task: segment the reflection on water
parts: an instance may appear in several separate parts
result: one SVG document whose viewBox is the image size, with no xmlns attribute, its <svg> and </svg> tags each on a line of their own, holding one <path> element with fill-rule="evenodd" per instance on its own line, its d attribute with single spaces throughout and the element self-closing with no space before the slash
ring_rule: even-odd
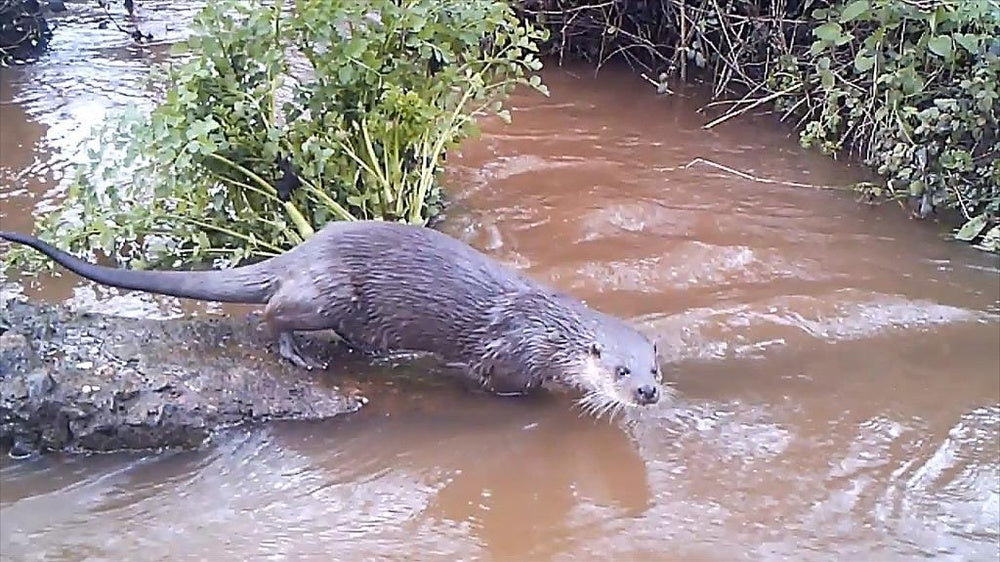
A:
<svg viewBox="0 0 1000 562">
<path fill-rule="evenodd" d="M 514 125 L 487 124 L 484 136 L 450 157 L 447 182 L 454 202 L 443 228 L 517 268 L 572 292 L 599 308 L 630 318 L 660 342 L 666 375 L 679 392 L 678 402 L 606 423 L 582 417 L 566 397 L 499 399 L 465 393 L 424 366 L 409 367 L 425 377 L 392 376 L 380 366 L 360 374 L 372 403 L 357 415 L 322 423 L 273 425 L 230 432 L 201 452 L 4 461 L 0 470 L 0 549 L 4 560 L 364 559 L 631 560 L 993 560 L 1000 543 L 1000 262 L 968 248 L 943 242 L 933 224 L 912 222 L 894 209 L 859 207 L 847 193 L 758 183 L 706 166 L 683 166 L 700 157 L 761 177 L 821 185 L 843 185 L 862 173 L 796 147 L 795 139 L 763 117 L 701 131 L 697 93 L 658 98 L 627 72 L 612 69 L 594 81 L 586 69 L 549 70 L 550 99 L 526 94 L 514 100 Z M 48 58 L 31 67 L 1 71 L 0 218 L 5 228 L 30 229 L 28 212 L 56 203 L 85 129 L 108 108 L 142 96 L 141 79 L 150 59 L 165 56 L 161 47 L 132 47 L 120 33 L 93 31 L 94 14 L 82 2 L 71 5 Z M 243 311 L 103 289 L 67 275 L 27 285 L 27 295 L 144 317 Z M 179 36 L 195 5 L 142 2 L 138 22 L 165 43 Z"/>
</svg>

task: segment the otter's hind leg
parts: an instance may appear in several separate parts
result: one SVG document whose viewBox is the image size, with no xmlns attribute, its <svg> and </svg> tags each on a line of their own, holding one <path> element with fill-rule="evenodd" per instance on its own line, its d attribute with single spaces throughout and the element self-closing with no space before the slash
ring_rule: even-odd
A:
<svg viewBox="0 0 1000 562">
<path fill-rule="evenodd" d="M 326 369 L 328 365 L 302 352 L 294 338 L 293 331 L 318 331 L 332 329 L 336 325 L 332 315 L 323 301 L 324 296 L 313 290 L 299 286 L 287 287 L 283 288 L 273 295 L 266 305 L 263 315 L 264 324 L 270 336 L 277 341 L 279 355 L 298 367 L 308 369 Z"/>
</svg>

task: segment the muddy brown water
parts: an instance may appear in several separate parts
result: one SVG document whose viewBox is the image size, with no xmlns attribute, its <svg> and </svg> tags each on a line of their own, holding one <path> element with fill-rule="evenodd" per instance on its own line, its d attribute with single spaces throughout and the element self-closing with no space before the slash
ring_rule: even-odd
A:
<svg viewBox="0 0 1000 562">
<path fill-rule="evenodd" d="M 839 186 L 862 176 L 860 171 L 799 148 L 782 127 L 765 118 L 746 118 L 703 132 L 699 93 L 662 98 L 629 72 L 611 69 L 595 80 L 585 68 L 552 68 L 544 74 L 553 96 L 516 95 L 513 125 L 487 124 L 483 135 L 449 158 L 448 187 L 454 201 L 442 228 L 509 263 L 632 321 L 659 340 L 667 378 L 679 393 L 677 402 L 610 423 L 581 417 L 564 398 L 500 399 L 470 395 L 420 366 L 354 368 L 344 375 L 362 383 L 372 402 L 359 414 L 324 423 L 282 424 L 228 433 L 202 452 L 5 461 L 0 469 L 0 558 L 6 561 L 187 560 L 995 560 L 1000 546 L 1000 266 L 997 259 L 942 240 L 939 226 L 912 223 L 897 209 L 860 207 L 848 193 L 753 181 L 704 164 L 684 165 L 700 157 L 771 180 Z M 96 14 L 82 3 L 70 5 L 50 54 L 33 66 L 0 70 L 0 217 L 4 228 L 30 229 L 32 217 L 57 203 L 87 127 L 107 109 L 143 96 L 139 79 L 162 48 L 135 48 L 113 30 L 95 31 Z M 67 275 L 6 286 L 37 298 L 121 314 L 163 316 L 218 314 L 224 309 L 103 289 Z M 139 20 L 165 44 L 175 38 L 192 5 L 143 2 Z"/>
</svg>

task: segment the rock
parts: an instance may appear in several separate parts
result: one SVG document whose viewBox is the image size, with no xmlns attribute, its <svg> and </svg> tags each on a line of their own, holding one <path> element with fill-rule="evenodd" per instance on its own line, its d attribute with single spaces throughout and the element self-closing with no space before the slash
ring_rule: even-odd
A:
<svg viewBox="0 0 1000 562">
<path fill-rule="evenodd" d="M 27 338 L 22 334 L 6 331 L 0 337 L 0 374 L 7 371 L 26 370 L 29 365 L 34 361 L 34 352 L 29 343 Z"/>
<path fill-rule="evenodd" d="M 255 319 L 201 320 L 145 320 L 73 313 L 61 307 L 10 300 L 0 308 L 5 331 L 0 335 L 0 444 L 13 456 L 42 452 L 97 452 L 201 447 L 217 430 L 243 424 L 279 420 L 318 420 L 356 411 L 362 404 L 323 381 L 323 374 L 300 370 L 280 360 L 256 329 Z M 326 359 L 339 348 L 303 342 Z"/>
</svg>

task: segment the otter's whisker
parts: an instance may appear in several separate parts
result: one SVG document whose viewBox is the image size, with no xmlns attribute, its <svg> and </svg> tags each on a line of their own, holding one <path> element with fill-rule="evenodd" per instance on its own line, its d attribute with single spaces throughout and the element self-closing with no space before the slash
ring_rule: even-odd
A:
<svg viewBox="0 0 1000 562">
<path fill-rule="evenodd" d="M 594 407 L 591 412 L 592 417 L 597 420 L 600 419 L 603 402 L 595 402 Z"/>
<path fill-rule="evenodd" d="M 609 417 L 609 423 L 613 423 L 616 416 L 620 413 L 623 406 L 621 402 L 615 402 L 610 410 Z"/>
<path fill-rule="evenodd" d="M 599 420 L 603 414 L 603 408 L 605 403 L 605 399 L 603 397 L 597 396 L 593 404 L 591 411 L 592 416 Z"/>
<path fill-rule="evenodd" d="M 613 421 L 621 412 L 624 407 L 622 402 L 616 401 L 609 416 L 609 423 Z"/>
<path fill-rule="evenodd" d="M 623 402 L 619 402 L 617 406 L 615 406 L 615 413 L 611 416 L 613 417 L 618 415 L 625 411 L 625 409 L 629 407 L 629 405 Z"/>
<path fill-rule="evenodd" d="M 593 415 L 594 410 L 598 404 L 596 402 L 599 397 L 594 392 L 588 392 L 582 397 L 575 401 L 575 405 L 580 409 L 580 417 L 585 415 L 589 416 Z"/>
<path fill-rule="evenodd" d="M 598 394 L 594 394 L 592 399 L 590 413 L 594 418 L 599 419 L 600 413 L 604 403 L 604 398 Z"/>
<path fill-rule="evenodd" d="M 601 413 L 602 419 L 610 412 L 614 405 L 615 401 L 606 399 L 602 404 L 602 409 Z"/>
<path fill-rule="evenodd" d="M 605 398 L 600 410 L 598 417 L 599 420 L 603 418 L 604 415 L 608 413 L 613 409 L 617 402 L 613 400 L 609 400 Z"/>
</svg>

